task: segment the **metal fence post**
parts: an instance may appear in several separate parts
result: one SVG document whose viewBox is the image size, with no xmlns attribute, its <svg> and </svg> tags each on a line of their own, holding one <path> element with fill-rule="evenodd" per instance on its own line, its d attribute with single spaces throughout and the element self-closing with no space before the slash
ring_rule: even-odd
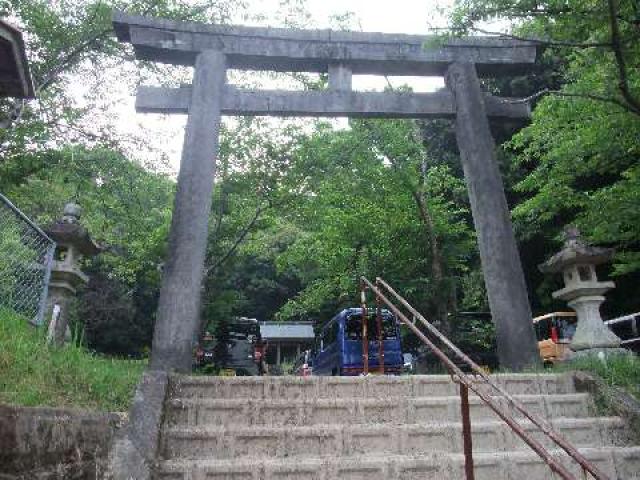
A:
<svg viewBox="0 0 640 480">
<path fill-rule="evenodd" d="M 36 325 L 43 324 L 50 276 L 56 243 L 19 209 L 0 193 L 0 306 L 23 316 Z"/>
<path fill-rule="evenodd" d="M 48 291 L 51 274 L 51 270 L 53 262 L 56 244 L 52 242 L 47 252 L 45 258 L 45 272 L 38 311 L 35 322 L 39 326 L 44 323 L 44 317 L 47 303 Z"/>
</svg>

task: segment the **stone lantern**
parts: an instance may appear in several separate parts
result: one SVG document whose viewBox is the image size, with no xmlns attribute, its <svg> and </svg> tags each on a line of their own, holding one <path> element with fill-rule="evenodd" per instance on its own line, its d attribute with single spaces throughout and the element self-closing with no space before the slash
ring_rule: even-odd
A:
<svg viewBox="0 0 640 480">
<path fill-rule="evenodd" d="M 49 340 L 60 346 L 64 341 L 68 326 L 70 302 L 77 292 L 78 287 L 88 284 L 88 278 L 80 269 L 80 260 L 84 257 L 96 256 L 102 250 L 90 237 L 85 228 L 80 225 L 81 208 L 77 204 L 70 203 L 65 205 L 62 218 L 44 230 L 56 243 L 56 247 L 51 272 L 48 300 Z"/>
<path fill-rule="evenodd" d="M 621 341 L 604 323 L 601 317 L 599 307 L 605 300 L 604 294 L 615 287 L 614 282 L 610 281 L 599 282 L 597 278 L 596 266 L 610 261 L 614 253 L 613 249 L 596 247 L 588 245 L 581 239 L 579 230 L 574 227 L 567 227 L 565 231 L 565 243 L 563 249 L 538 267 L 542 273 L 562 273 L 565 287 L 552 293 L 552 297 L 567 301 L 569 306 L 576 311 L 578 321 L 576 330 L 570 345 L 571 350 L 575 352 L 575 356 L 582 356 L 601 352 L 605 354 L 624 353 L 629 353 L 620 347 Z"/>
</svg>

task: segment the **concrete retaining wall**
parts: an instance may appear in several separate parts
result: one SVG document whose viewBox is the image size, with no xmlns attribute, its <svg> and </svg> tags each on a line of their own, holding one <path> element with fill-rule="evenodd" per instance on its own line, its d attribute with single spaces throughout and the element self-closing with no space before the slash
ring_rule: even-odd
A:
<svg viewBox="0 0 640 480">
<path fill-rule="evenodd" d="M 60 409 L 44 407 L 19 407 L 0 405 L 0 480 L 35 479 L 39 480 L 70 479 L 95 479 L 100 477 L 112 438 L 121 421 L 117 414 L 101 413 L 70 409 Z"/>
</svg>

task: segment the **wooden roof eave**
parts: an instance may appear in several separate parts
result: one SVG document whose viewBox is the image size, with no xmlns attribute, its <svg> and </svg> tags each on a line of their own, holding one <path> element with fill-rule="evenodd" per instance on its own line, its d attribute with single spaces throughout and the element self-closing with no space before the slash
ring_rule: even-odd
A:
<svg viewBox="0 0 640 480">
<path fill-rule="evenodd" d="M 13 56 L 16 66 L 16 78 L 20 87 L 14 91 L 10 91 L 8 96 L 12 96 L 29 99 L 35 98 L 35 90 L 28 64 L 28 60 L 26 54 L 26 48 L 21 31 L 5 21 L 0 19 L 0 36 L 6 40 L 11 44 Z"/>
</svg>

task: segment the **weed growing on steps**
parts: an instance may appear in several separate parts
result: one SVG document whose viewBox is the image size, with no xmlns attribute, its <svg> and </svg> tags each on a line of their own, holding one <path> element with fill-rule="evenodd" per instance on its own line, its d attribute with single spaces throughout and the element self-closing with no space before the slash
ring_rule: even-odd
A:
<svg viewBox="0 0 640 480">
<path fill-rule="evenodd" d="M 596 375 L 604 380 L 608 386 L 620 388 L 632 395 L 638 400 L 640 400 L 640 358 L 634 355 L 617 355 L 601 359 L 596 356 L 574 360 L 570 362 L 559 364 L 553 368 L 553 372 L 570 371 L 584 371 Z"/>
<path fill-rule="evenodd" d="M 580 380 L 581 387 L 592 394 L 597 413 L 604 416 L 617 415 L 624 418 L 630 438 L 636 443 L 640 441 L 640 358 L 630 355 L 618 356 L 600 358 L 596 356 L 584 358 L 556 366 L 554 371 L 581 371 L 590 375 Z"/>
<path fill-rule="evenodd" d="M 33 406 L 69 406 L 112 411 L 127 411 L 135 387 L 147 362 L 110 358 L 94 355 L 81 346 L 73 343 L 60 348 L 49 346 L 46 341 L 44 328 L 34 328 L 23 318 L 11 312 L 0 308 L 0 402 L 18 405 Z"/>
</svg>

